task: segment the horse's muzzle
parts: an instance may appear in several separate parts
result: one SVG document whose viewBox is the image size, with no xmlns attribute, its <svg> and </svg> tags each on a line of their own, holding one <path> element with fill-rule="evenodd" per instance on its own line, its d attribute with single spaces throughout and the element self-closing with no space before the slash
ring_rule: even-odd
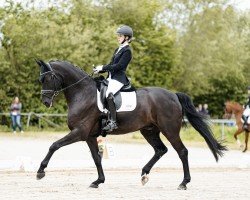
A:
<svg viewBox="0 0 250 200">
<path fill-rule="evenodd" d="M 51 107 L 52 103 L 52 102 L 47 101 L 43 101 L 43 103 L 47 108 Z"/>
</svg>

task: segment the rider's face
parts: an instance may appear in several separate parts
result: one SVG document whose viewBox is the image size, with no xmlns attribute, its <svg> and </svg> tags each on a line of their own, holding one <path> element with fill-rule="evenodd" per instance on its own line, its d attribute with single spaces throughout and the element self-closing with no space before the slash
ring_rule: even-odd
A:
<svg viewBox="0 0 250 200">
<path fill-rule="evenodd" d="M 118 34 L 117 33 L 117 37 L 119 44 L 122 44 L 123 40 L 124 42 L 125 36 L 124 35 Z"/>
</svg>

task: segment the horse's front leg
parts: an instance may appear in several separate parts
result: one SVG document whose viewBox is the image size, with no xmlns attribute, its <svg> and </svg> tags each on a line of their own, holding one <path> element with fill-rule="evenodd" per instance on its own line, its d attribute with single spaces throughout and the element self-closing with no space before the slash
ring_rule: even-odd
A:
<svg viewBox="0 0 250 200">
<path fill-rule="evenodd" d="M 64 146 L 77 142 L 81 140 L 81 130 L 79 129 L 74 129 L 67 135 L 59 140 L 55 142 L 50 146 L 49 151 L 43 161 L 41 162 L 39 170 L 37 172 L 37 178 L 38 180 L 44 177 L 45 175 L 44 169 L 46 168 L 51 158 L 55 151 Z"/>
<path fill-rule="evenodd" d="M 98 175 L 98 179 L 92 183 L 91 183 L 90 187 L 94 188 L 98 188 L 98 187 L 100 183 L 104 183 L 105 179 L 105 178 L 101 162 L 101 156 L 99 152 L 98 144 L 97 143 L 97 139 L 94 137 L 89 137 L 86 141 L 89 147 L 93 158 L 96 166 L 97 167 Z"/>
</svg>

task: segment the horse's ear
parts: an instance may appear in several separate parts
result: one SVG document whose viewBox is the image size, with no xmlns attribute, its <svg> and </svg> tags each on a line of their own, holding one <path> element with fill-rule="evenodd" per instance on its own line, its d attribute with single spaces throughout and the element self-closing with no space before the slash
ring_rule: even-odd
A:
<svg viewBox="0 0 250 200">
<path fill-rule="evenodd" d="M 39 59 L 40 60 L 35 59 L 36 63 L 40 66 L 41 75 L 42 74 L 46 72 L 53 71 L 53 70 L 50 65 L 46 64 L 44 61 Z"/>
<path fill-rule="evenodd" d="M 41 65 L 40 61 L 35 58 L 35 60 L 39 67 L 41 67 Z"/>
<path fill-rule="evenodd" d="M 48 69 L 45 71 L 53 71 L 53 70 L 50 65 L 45 63 L 43 60 L 39 60 L 42 65 L 42 67 L 43 65 L 45 69 Z"/>
</svg>

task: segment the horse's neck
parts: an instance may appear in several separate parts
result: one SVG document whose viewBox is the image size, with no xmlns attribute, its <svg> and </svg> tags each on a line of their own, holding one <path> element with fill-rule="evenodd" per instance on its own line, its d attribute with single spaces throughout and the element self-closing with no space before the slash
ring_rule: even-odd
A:
<svg viewBox="0 0 250 200">
<path fill-rule="evenodd" d="M 239 117 L 241 118 L 243 112 L 243 108 L 239 107 L 241 106 L 239 105 L 233 109 L 233 112 L 236 118 Z"/>
<path fill-rule="evenodd" d="M 73 67 L 69 68 L 62 68 L 60 69 L 60 73 L 63 77 L 63 88 L 68 88 L 64 90 L 64 94 L 68 105 L 70 108 L 73 104 L 86 101 L 89 101 L 89 98 L 93 98 L 93 94 L 95 90 L 96 92 L 96 87 L 94 82 L 92 78 L 91 78 L 84 72 L 76 71 L 78 70 Z"/>
<path fill-rule="evenodd" d="M 94 95 L 96 91 L 96 87 L 93 80 L 89 77 L 87 77 L 85 78 L 77 84 L 73 86 L 66 90 L 65 90 L 64 94 L 67 101 L 68 106 L 71 106 L 76 103 L 76 102 L 81 103 L 89 102 L 94 99 Z M 79 80 L 75 80 L 77 81 L 81 80 L 80 78 Z"/>
<path fill-rule="evenodd" d="M 71 85 L 75 85 L 71 87 L 77 86 L 81 84 L 83 84 L 84 81 L 79 82 L 79 84 L 75 84 L 82 79 L 84 80 L 89 78 L 87 74 L 82 72 L 80 73 L 76 71 L 72 66 L 71 68 L 67 69 L 61 69 L 61 70 L 60 74 L 61 73 L 63 77 L 63 85 L 64 89 L 66 87 L 70 87 Z"/>
</svg>

